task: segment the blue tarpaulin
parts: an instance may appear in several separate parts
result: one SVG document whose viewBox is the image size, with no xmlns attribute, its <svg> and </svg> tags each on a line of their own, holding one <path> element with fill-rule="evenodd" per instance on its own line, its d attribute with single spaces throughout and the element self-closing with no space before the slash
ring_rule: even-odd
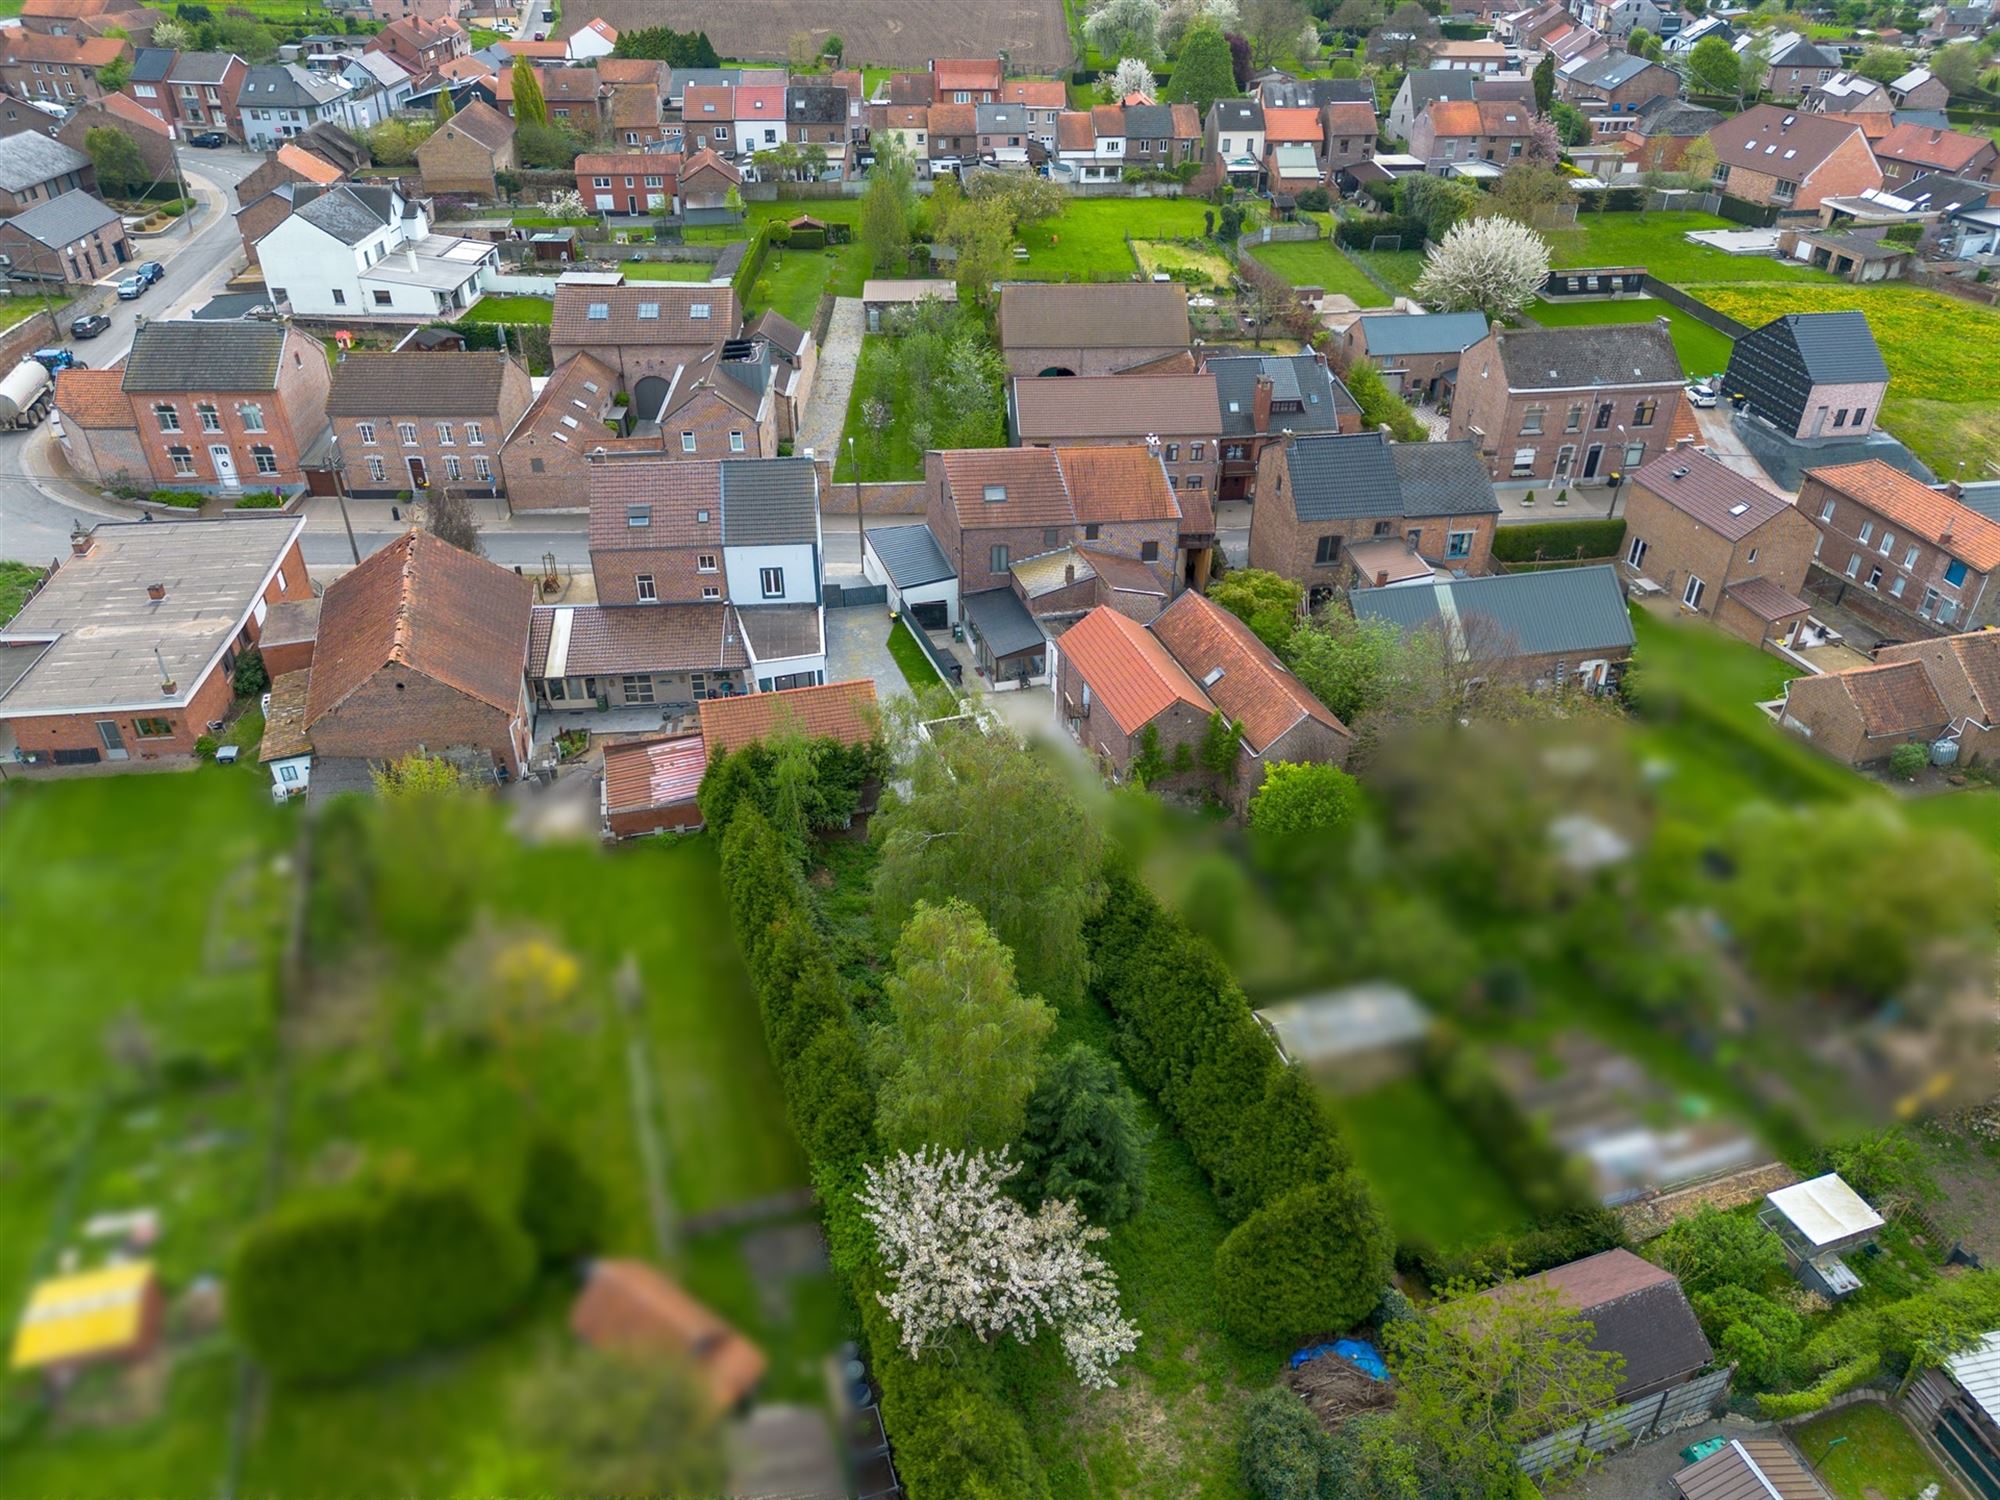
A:
<svg viewBox="0 0 2000 1500">
<path fill-rule="evenodd" d="M 1302 1349 L 1291 1355 L 1289 1367 L 1296 1368 L 1325 1354 L 1332 1353 L 1354 1365 L 1373 1379 L 1387 1381 L 1390 1371 L 1374 1346 L 1366 1341 L 1351 1339 L 1342 1339 L 1329 1343 L 1316 1344 Z"/>
</svg>

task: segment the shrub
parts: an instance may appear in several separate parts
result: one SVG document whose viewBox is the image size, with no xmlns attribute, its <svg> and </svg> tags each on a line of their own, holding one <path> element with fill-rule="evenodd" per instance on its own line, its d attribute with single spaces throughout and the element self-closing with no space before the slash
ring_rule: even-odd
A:
<svg viewBox="0 0 2000 1500">
<path fill-rule="evenodd" d="M 1928 763 L 1928 751 L 1925 745 L 1914 743 L 1896 746 L 1889 758 L 1890 772 L 1898 779 L 1906 782 L 1913 781 Z"/>
<path fill-rule="evenodd" d="M 1426 1041 L 1423 1054 L 1423 1072 L 1435 1091 L 1467 1125 L 1493 1162 L 1532 1211 L 1539 1216 L 1585 1207 L 1596 1200 L 1575 1161 L 1549 1139 L 1545 1127 L 1525 1117 L 1480 1056 L 1449 1029 L 1440 1028 Z"/>
<path fill-rule="evenodd" d="M 154 489 L 147 497 L 152 503 L 185 509 L 199 509 L 204 504 L 206 497 L 198 492 L 169 489 Z"/>
<path fill-rule="evenodd" d="M 247 491 L 235 502 L 235 509 L 270 509 L 281 508 L 284 504 L 284 498 L 278 491 Z"/>
<path fill-rule="evenodd" d="M 196 738 L 194 745 L 194 753 L 201 759 L 210 760 L 214 758 L 219 742 L 216 736 L 208 734 L 204 734 Z"/>
<path fill-rule="evenodd" d="M 239 698 L 263 693 L 270 685 L 270 677 L 259 648 L 254 644 L 245 648 L 237 659 L 233 677 L 234 692 Z"/>
<path fill-rule="evenodd" d="M 1425 239 L 1425 227 L 1419 220 L 1399 215 L 1373 215 L 1340 220 L 1335 226 L 1334 237 L 1339 245 L 1352 249 L 1367 250 L 1375 248 L 1377 237 L 1392 235 L 1400 237 L 1395 248 L 1401 250 L 1421 249 Z"/>
<path fill-rule="evenodd" d="M 1262 1208 L 1233 1230 L 1217 1250 L 1215 1264 L 1219 1307 L 1225 1324 L 1240 1337 L 1263 1345 L 1284 1346 L 1322 1332 L 1344 1330 L 1362 1321 L 1379 1301 L 1392 1266 L 1391 1239 L 1357 1174 L 1349 1171 L 1292 1192 Z"/>
<path fill-rule="evenodd" d="M 1245 1481 L 1256 1500 L 1319 1500 L 1327 1437 L 1317 1419 L 1300 1398 L 1285 1387 L 1274 1387 L 1259 1392 L 1249 1404 L 1242 1448 Z"/>
<path fill-rule="evenodd" d="M 1307 212 L 1329 212 L 1330 204 L 1328 190 L 1323 187 L 1313 187 L 1298 193 L 1296 201 L 1298 209 Z"/>
<path fill-rule="evenodd" d="M 1528 562 L 1549 559 L 1591 559 L 1617 556 L 1623 541 L 1626 526 L 1622 518 L 1547 522 L 1496 528 L 1493 543 L 1493 557 L 1505 562 Z"/>
<path fill-rule="evenodd" d="M 394 1186 L 372 1201 L 334 1200 L 305 1205 L 263 1220 L 245 1233 L 229 1276 L 231 1322 L 251 1355 L 279 1379 L 334 1381 L 425 1349 L 451 1345 L 496 1325 L 519 1303 L 531 1280 L 534 1248 L 520 1227 L 492 1213 L 467 1185 L 439 1183 Z"/>
<path fill-rule="evenodd" d="M 536 1245 L 544 1263 L 557 1263 L 574 1259 L 600 1248 L 606 1211 L 606 1196 L 600 1183 L 590 1175 L 572 1144 L 563 1136 L 544 1130 L 531 1139 L 525 1159 L 518 1208 L 519 1223 Z"/>
<path fill-rule="evenodd" d="M 1510 1274 L 1526 1276 L 1625 1245 L 1623 1230 L 1615 1212 L 1596 1205 L 1557 1213 L 1528 1231 L 1445 1253 L 1418 1244 L 1399 1248 L 1398 1263 L 1421 1274 L 1434 1288 L 1455 1281 L 1495 1282 Z"/>
<path fill-rule="evenodd" d="M 1721 1362 L 1732 1361 L 1737 1364 L 1743 1380 L 1754 1386 L 1765 1387 L 1781 1383 L 1805 1336 L 1804 1320 L 1791 1307 L 1743 1286 L 1723 1285 L 1690 1298 L 1695 1311 Z"/>
<path fill-rule="evenodd" d="M 1752 1216 L 1704 1207 L 1697 1215 L 1676 1221 L 1648 1246 L 1648 1258 L 1674 1274 L 1689 1295 L 1724 1286 L 1757 1288 L 1782 1272 L 1785 1262 L 1779 1237 Z"/>
<path fill-rule="evenodd" d="M 827 248 L 828 240 L 827 232 L 820 228 L 790 230 L 788 239 L 780 240 L 774 232 L 770 238 L 773 245 L 796 250 L 821 250 Z"/>
</svg>

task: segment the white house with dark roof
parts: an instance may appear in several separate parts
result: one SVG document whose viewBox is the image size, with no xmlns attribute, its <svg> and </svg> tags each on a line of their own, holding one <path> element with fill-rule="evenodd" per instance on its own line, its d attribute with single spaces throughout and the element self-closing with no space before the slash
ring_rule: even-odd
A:
<svg viewBox="0 0 2000 1500">
<path fill-rule="evenodd" d="M 350 130 L 366 130 L 381 122 L 390 112 L 384 95 L 378 90 L 361 91 L 344 78 L 313 73 L 295 64 L 252 67 L 245 76 L 236 104 L 246 145 L 253 150 L 272 151 L 283 141 L 300 135 L 317 123 L 328 122 Z"/>
<path fill-rule="evenodd" d="M 257 242 L 258 260 L 265 268 L 272 301 L 300 315 L 406 316 L 426 319 L 460 313 L 476 302 L 486 281 L 499 270 L 499 249 L 490 243 L 432 233 L 423 203 L 403 198 L 393 187 L 339 183 L 324 188 L 304 183 L 294 185 L 294 211 Z"/>
</svg>

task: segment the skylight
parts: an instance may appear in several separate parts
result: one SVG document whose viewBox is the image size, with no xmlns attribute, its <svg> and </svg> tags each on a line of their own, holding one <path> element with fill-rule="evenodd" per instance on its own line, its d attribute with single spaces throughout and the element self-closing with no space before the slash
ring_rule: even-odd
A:
<svg viewBox="0 0 2000 1500">
<path fill-rule="evenodd" d="M 1749 507 L 1747 503 L 1739 502 L 1730 507 L 1729 514 L 1733 517 L 1737 517 L 1747 513 Z"/>
<path fill-rule="evenodd" d="M 711 306 L 708 302 L 690 304 L 688 314 L 690 318 L 704 320 L 710 318 Z"/>
<path fill-rule="evenodd" d="M 608 303 L 598 302 L 587 305 L 587 320 L 608 320 L 609 311 Z"/>
<path fill-rule="evenodd" d="M 656 302 L 641 302 L 637 308 L 637 317 L 641 320 L 658 320 L 660 313 L 660 304 Z"/>
<path fill-rule="evenodd" d="M 627 507 L 627 521 L 628 527 L 644 527 L 650 524 L 651 509 L 649 504 L 635 504 Z"/>
</svg>

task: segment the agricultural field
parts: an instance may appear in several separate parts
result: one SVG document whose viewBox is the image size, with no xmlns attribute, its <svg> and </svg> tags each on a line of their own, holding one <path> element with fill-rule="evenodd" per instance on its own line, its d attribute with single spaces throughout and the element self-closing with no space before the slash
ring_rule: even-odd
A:
<svg viewBox="0 0 2000 1500">
<path fill-rule="evenodd" d="M 1393 299 L 1374 283 L 1345 251 L 1328 238 L 1310 241 L 1283 241 L 1251 245 L 1249 253 L 1294 286 L 1319 286 L 1329 293 L 1348 296 L 1360 307 L 1388 306 Z"/>
<path fill-rule="evenodd" d="M 1593 326 L 1622 323 L 1646 323 L 1662 317 L 1668 319 L 1670 336 L 1689 376 L 1717 375 L 1726 368 L 1734 340 L 1665 302 L 1647 298 L 1610 301 L 1535 301 L 1525 310 L 1526 316 L 1545 327 Z"/>
<path fill-rule="evenodd" d="M 497 807 L 474 803 L 466 820 L 366 835 L 358 848 L 410 872 L 381 908 L 395 933 L 355 916 L 371 899 L 357 886 L 316 886 L 304 905 L 312 981 L 280 1004 L 271 983 L 300 875 L 298 808 L 272 808 L 260 774 L 212 767 L 189 775 L 134 775 L 0 788 L 0 958 L 21 996 L 0 1066 L 0 1153 L 10 1164 L 9 1192 L 0 1196 L 0 1304 L 12 1309 L 93 1214 L 153 1207 L 162 1217 L 155 1257 L 168 1295 L 168 1352 L 125 1379 L 88 1377 L 51 1418 L 31 1381 L 0 1387 L 0 1461 L 10 1494 L 209 1494 L 221 1482 L 239 1400 L 238 1357 L 207 1281 L 226 1276 L 237 1237 L 262 1211 L 414 1172 L 453 1175 L 496 1206 L 512 1203 L 524 1140 L 541 1122 L 576 1134 L 608 1199 L 604 1249 L 657 1260 L 768 1352 L 772 1398 L 817 1403 L 825 1389 L 819 1360 L 841 1337 L 838 1300 L 802 1245 L 805 1172 L 770 1071 L 755 1004 L 726 932 L 712 844 L 650 844 L 609 859 L 590 846 L 525 847 L 503 828 Z M 338 1386 L 269 1386 L 241 1454 L 245 1494 L 472 1493 L 555 1488 L 498 1421 L 529 1373 L 571 1347 L 565 1321 L 575 1281 L 558 1267 L 491 1336 Z M 520 1013 L 495 1032 L 481 1014 L 517 981 L 515 960 L 532 959 L 557 1013 Z M 462 876 L 479 892 L 462 932 L 428 926 Z M 605 923 L 605 911 L 642 909 L 673 914 L 641 925 Z M 400 882 L 387 868 L 354 878 L 381 891 Z M 101 941 L 107 910 L 134 940 Z M 703 1219 L 762 1202 L 733 1227 Z M 782 1275 L 758 1275 L 777 1252 L 788 1257 Z"/>
<path fill-rule="evenodd" d="M 1966 478 L 1986 477 L 1984 466 L 2000 463 L 2000 418 L 1996 418 L 1992 394 L 2000 385 L 2000 311 L 1915 287 L 1893 283 L 1860 287 L 1823 279 L 1813 284 L 1691 285 L 1685 290 L 1720 311 L 1753 327 L 1790 312 L 1858 310 L 1865 314 L 1892 377 L 1882 422 L 1941 478 L 1957 478 L 1964 460 Z"/>
<path fill-rule="evenodd" d="M 908 8 L 886 0 L 850 4 L 835 0 L 807 0 L 788 6 L 745 5 L 736 0 L 692 0 L 675 10 L 672 23 L 677 29 L 705 31 L 723 58 L 782 60 L 787 57 L 790 36 L 803 30 L 821 41 L 836 33 L 844 40 L 847 66 L 867 65 L 922 70 L 931 58 L 1009 57 L 1012 71 L 1067 70 L 1072 56 L 1061 0 L 1034 0 L 1014 6 Z M 574 6 L 568 15 L 580 24 L 597 14 L 621 31 L 661 24 L 659 8 L 642 0 L 605 0 L 595 7 Z M 564 35 L 575 27 L 564 25 L 553 34 Z"/>
</svg>

